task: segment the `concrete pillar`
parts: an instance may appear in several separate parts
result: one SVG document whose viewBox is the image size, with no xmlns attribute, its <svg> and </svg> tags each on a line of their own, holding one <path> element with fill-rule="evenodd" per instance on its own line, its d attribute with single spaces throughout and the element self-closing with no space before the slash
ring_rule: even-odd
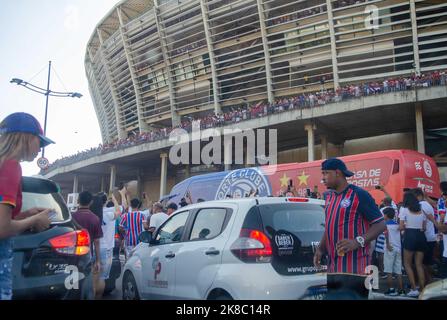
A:
<svg viewBox="0 0 447 320">
<path fill-rule="evenodd" d="M 421 74 L 420 64 L 419 49 L 418 39 L 417 20 L 416 15 L 415 0 L 410 0 L 410 14 L 411 18 L 412 34 L 413 45 L 414 61 L 414 69 L 417 75 Z"/>
<path fill-rule="evenodd" d="M 109 191 L 112 191 L 115 186 L 116 180 L 116 167 L 115 165 L 111 165 L 110 168 L 110 178 Z"/>
<path fill-rule="evenodd" d="M 212 34 L 210 30 L 209 18 L 208 9 L 206 5 L 205 0 L 200 0 L 202 16 L 203 23 L 204 25 L 205 37 L 207 44 L 210 62 L 212 79 L 213 87 L 214 109 L 214 113 L 221 113 L 221 108 L 219 94 L 219 85 L 218 81 L 217 74 L 216 62 L 214 52 L 214 44 L 212 40 Z"/>
<path fill-rule="evenodd" d="M 420 103 L 416 103 L 415 108 L 416 128 L 417 149 L 418 152 L 426 154 L 425 153 L 425 149 L 424 132 L 423 121 L 422 104 Z"/>
<path fill-rule="evenodd" d="M 327 136 L 325 135 L 321 135 L 321 152 L 322 156 L 321 156 L 323 160 L 328 158 L 328 143 Z"/>
<path fill-rule="evenodd" d="M 116 85 L 111 74 L 111 68 L 106 58 L 106 54 L 105 49 L 103 43 L 104 41 L 102 37 L 102 33 L 100 29 L 97 29 L 97 32 L 100 43 L 100 48 L 98 49 L 100 53 L 103 66 L 104 66 L 104 73 L 108 83 L 110 84 L 110 90 L 112 98 L 114 104 L 115 118 L 118 137 L 120 139 L 126 138 L 126 133 L 121 121 L 120 112 L 120 105 L 117 92 L 116 91 Z"/>
<path fill-rule="evenodd" d="M 166 34 L 161 20 L 159 5 L 160 0 L 156 0 L 154 3 L 155 20 L 160 41 L 163 56 L 166 66 L 168 75 L 167 82 L 168 84 L 171 109 L 171 116 L 172 126 L 178 125 L 181 121 L 181 120 L 176 108 L 176 98 L 174 82 L 174 77 L 169 54 L 167 50 Z"/>
<path fill-rule="evenodd" d="M 73 193 L 78 193 L 79 187 L 79 179 L 78 175 L 75 174 L 74 177 L 73 189 Z"/>
<path fill-rule="evenodd" d="M 251 146 L 247 144 L 246 146 L 246 150 L 245 154 L 246 158 L 245 161 L 246 167 L 252 167 L 256 165 L 256 152 L 255 147 L 257 146 Z"/>
<path fill-rule="evenodd" d="M 259 19 L 264 52 L 265 62 L 266 80 L 267 86 L 268 102 L 273 103 L 275 98 L 274 97 L 272 79 L 271 65 L 270 54 L 268 43 L 266 25 L 266 15 L 261 0 L 257 0 Z"/>
<path fill-rule="evenodd" d="M 168 154 L 166 153 L 162 153 L 161 155 L 160 153 L 161 163 L 161 168 L 160 187 L 160 198 L 165 195 L 166 195 L 167 191 L 167 166 Z"/>
<path fill-rule="evenodd" d="M 331 55 L 333 70 L 333 75 L 334 87 L 336 90 L 339 86 L 338 66 L 337 59 L 337 51 L 336 46 L 335 31 L 333 18 L 332 7 L 332 0 L 326 0 L 327 10 L 329 29 L 331 41 Z"/>
<path fill-rule="evenodd" d="M 225 171 L 231 170 L 232 158 L 232 140 L 230 139 L 229 138 L 226 142 L 224 138 L 224 167 Z"/>
<path fill-rule="evenodd" d="M 85 63 L 86 73 L 88 79 L 91 84 L 89 87 L 90 91 L 90 95 L 93 97 L 100 97 L 98 98 L 93 98 L 92 100 L 97 117 L 100 125 L 100 129 L 102 138 L 102 143 L 108 142 L 111 139 L 108 124 L 109 122 L 106 117 L 105 112 L 105 108 L 103 98 L 108 94 L 104 92 L 105 87 L 101 89 L 99 85 L 98 86 L 100 76 L 98 74 L 96 70 L 93 66 L 93 62 L 94 58 L 91 51 L 91 48 L 87 48 L 87 51 L 90 58 L 90 61 L 87 60 Z"/>
<path fill-rule="evenodd" d="M 339 143 L 341 144 L 337 144 L 335 147 L 337 148 L 337 156 L 339 157 L 344 155 L 344 143 Z"/>
<path fill-rule="evenodd" d="M 125 34 L 125 24 L 120 5 L 116 9 L 120 24 L 120 28 L 119 28 L 123 45 L 124 51 L 128 65 L 134 90 L 136 103 L 137 107 L 137 112 L 139 128 L 140 132 L 146 132 L 150 129 L 147 123 L 144 121 L 142 111 L 143 110 L 141 94 L 138 84 L 138 80 L 135 69 L 134 64 L 131 57 L 131 49 L 129 48 L 127 36 Z"/>
<path fill-rule="evenodd" d="M 315 124 L 306 124 L 305 127 L 306 132 L 307 130 L 308 138 L 308 161 L 314 161 L 315 159 L 315 134 L 314 130 L 316 130 L 316 128 Z"/>
<path fill-rule="evenodd" d="M 102 143 L 106 142 L 110 135 L 107 124 L 107 121 L 104 114 L 105 108 L 102 100 L 102 93 L 98 90 L 99 86 L 98 87 L 97 81 L 92 70 L 91 62 L 86 62 L 86 69 L 88 80 L 93 84 L 89 86 L 91 94 L 93 97 L 97 96 L 101 97 L 101 98 L 97 100 L 93 98 L 92 100 L 94 108 L 98 121 L 100 128 L 101 138 Z"/>
</svg>

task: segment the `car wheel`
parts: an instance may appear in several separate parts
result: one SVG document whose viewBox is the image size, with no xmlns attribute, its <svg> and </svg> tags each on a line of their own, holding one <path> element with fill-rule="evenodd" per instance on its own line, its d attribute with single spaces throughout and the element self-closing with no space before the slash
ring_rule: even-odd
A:
<svg viewBox="0 0 447 320">
<path fill-rule="evenodd" d="M 140 300 L 140 298 L 136 284 L 134 277 L 130 272 L 129 272 L 125 274 L 123 281 L 122 289 L 123 295 L 123 300 Z"/>
</svg>

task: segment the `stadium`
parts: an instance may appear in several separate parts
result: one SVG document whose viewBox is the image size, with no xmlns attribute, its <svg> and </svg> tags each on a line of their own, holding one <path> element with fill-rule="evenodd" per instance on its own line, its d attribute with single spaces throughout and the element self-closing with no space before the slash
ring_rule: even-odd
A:
<svg viewBox="0 0 447 320">
<path fill-rule="evenodd" d="M 434 157 L 445 179 L 447 160 L 447 85 L 447 3 L 442 0 L 206 0 L 163 1 L 128 0 L 120 2 L 99 22 L 86 47 L 85 70 L 103 141 L 97 149 L 53 163 L 43 174 L 59 183 L 66 194 L 85 188 L 93 191 L 106 190 L 120 181 L 139 180 L 140 191 L 145 191 L 154 199 L 167 193 L 174 184 L 191 175 L 222 169 L 203 165 L 174 166 L 166 160 L 170 145 L 167 135 L 174 127 L 188 128 L 192 120 L 200 119 L 205 127 L 238 127 L 244 129 L 274 128 L 278 130 L 278 163 L 301 162 L 322 158 L 388 149 L 413 149 Z"/>
</svg>

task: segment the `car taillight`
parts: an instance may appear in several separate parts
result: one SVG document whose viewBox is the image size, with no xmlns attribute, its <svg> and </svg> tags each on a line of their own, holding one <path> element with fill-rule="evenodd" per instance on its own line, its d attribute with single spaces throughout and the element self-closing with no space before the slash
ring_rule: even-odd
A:
<svg viewBox="0 0 447 320">
<path fill-rule="evenodd" d="M 115 234 L 114 238 L 119 240 L 120 238 L 120 237 L 119 233 L 115 233 Z"/>
<path fill-rule="evenodd" d="M 307 198 L 300 198 L 292 197 L 290 198 L 286 198 L 286 201 L 291 202 L 309 202 L 309 199 Z"/>
<path fill-rule="evenodd" d="M 49 241 L 53 249 L 62 254 L 73 255 L 84 255 L 90 253 L 90 238 L 89 234 L 87 230 L 78 230 L 61 235 L 51 239 Z"/>
<path fill-rule="evenodd" d="M 262 231 L 249 229 L 242 229 L 239 237 L 232 245 L 230 249 L 233 254 L 243 262 L 251 263 L 255 262 L 266 263 L 271 262 L 272 254 L 272 249 L 270 240 Z"/>
</svg>

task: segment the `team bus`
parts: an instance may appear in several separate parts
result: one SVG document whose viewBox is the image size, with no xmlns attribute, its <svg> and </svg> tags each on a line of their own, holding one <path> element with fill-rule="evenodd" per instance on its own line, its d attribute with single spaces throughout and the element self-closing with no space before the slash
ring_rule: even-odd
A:
<svg viewBox="0 0 447 320">
<path fill-rule="evenodd" d="M 245 197 L 254 191 L 260 196 L 277 196 L 291 188 L 295 189 L 300 197 L 305 197 L 317 192 L 323 194 L 326 188 L 322 182 L 321 165 L 322 160 L 302 163 L 291 163 L 248 168 L 200 175 L 189 178 L 174 186 L 168 198 L 171 202 L 179 203 L 182 197 L 189 193 L 194 203 L 199 199 L 210 200 Z M 383 186 L 397 204 L 402 201 L 404 189 L 420 187 L 432 198 L 440 198 L 439 179 L 439 173 L 433 159 L 423 154 L 410 150 L 388 150 L 340 157 L 355 175 L 347 180 L 353 184 L 366 189 L 374 198 L 379 205 L 385 195 L 377 186 Z"/>
</svg>

